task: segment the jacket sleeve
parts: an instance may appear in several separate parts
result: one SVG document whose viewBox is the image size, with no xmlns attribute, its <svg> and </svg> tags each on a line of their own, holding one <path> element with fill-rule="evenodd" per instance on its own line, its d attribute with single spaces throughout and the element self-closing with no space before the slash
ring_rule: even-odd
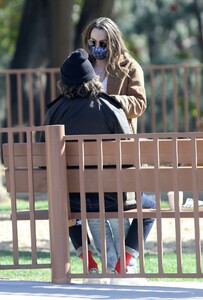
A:
<svg viewBox="0 0 203 300">
<path fill-rule="evenodd" d="M 120 93 L 117 95 L 110 95 L 112 96 L 120 103 L 128 119 L 131 119 L 136 118 L 142 115 L 146 109 L 147 105 L 146 94 L 144 84 L 144 76 L 143 71 L 141 67 L 138 63 L 134 62 L 130 62 L 128 66 L 129 70 L 129 76 L 126 76 L 122 83 L 122 85 L 120 89 Z"/>
</svg>

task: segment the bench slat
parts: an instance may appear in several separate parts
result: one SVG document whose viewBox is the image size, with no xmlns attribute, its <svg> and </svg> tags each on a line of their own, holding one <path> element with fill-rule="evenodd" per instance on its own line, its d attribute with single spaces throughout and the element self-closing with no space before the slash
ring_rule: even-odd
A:
<svg viewBox="0 0 203 300">
<path fill-rule="evenodd" d="M 35 220 L 47 220 L 48 218 L 48 210 L 35 210 Z M 146 218 L 155 218 L 157 217 L 157 213 L 155 209 L 142 209 L 143 217 Z M 72 226 L 76 224 L 76 220 L 81 218 L 81 213 L 79 212 L 72 212 L 70 215 L 69 226 Z M 30 220 L 30 211 L 21 211 L 16 214 L 18 220 Z M 175 212 L 168 209 L 162 209 L 161 212 L 161 217 L 164 218 L 174 218 L 175 216 Z M 130 209 L 132 210 L 125 211 L 123 212 L 124 218 L 135 218 L 138 216 L 137 209 Z M 183 218 L 192 218 L 194 217 L 194 213 L 192 210 L 188 211 L 180 211 L 180 217 Z M 100 215 L 99 216 L 99 212 L 87 212 L 86 215 L 88 219 L 99 219 Z M 118 212 L 105 212 L 105 215 L 106 219 L 114 218 L 118 218 Z M 203 217 L 203 208 L 199 207 L 199 217 Z M 12 219 L 12 214 L 11 217 Z"/>
<path fill-rule="evenodd" d="M 36 210 L 34 211 L 35 219 L 36 220 L 47 220 L 49 219 L 48 210 Z M 17 220 L 30 220 L 30 211 L 28 210 L 24 211 L 18 211 L 16 214 Z M 69 218 L 68 223 L 69 228 L 70 226 L 74 226 L 76 223 L 76 219 L 70 219 Z M 10 216 L 10 219 L 12 219 L 12 213 Z"/>
<path fill-rule="evenodd" d="M 191 165 L 191 153 L 192 141 L 188 139 L 181 139 L 177 141 L 178 153 L 178 163 L 185 165 Z M 140 142 L 141 164 L 154 164 L 154 145 L 152 140 L 141 140 Z M 135 158 L 135 149 L 134 142 L 130 140 L 121 140 L 122 162 L 125 165 L 134 164 Z M 160 164 L 172 164 L 172 155 L 173 151 L 172 146 L 172 140 L 159 140 Z M 26 143 L 16 143 L 14 146 L 14 151 L 15 155 L 14 160 L 16 168 L 21 167 L 27 167 L 27 147 Z M 45 143 L 33 143 L 33 167 L 46 166 Z M 103 156 L 104 165 L 116 165 L 115 145 L 115 141 L 108 141 L 103 142 L 103 146 L 104 158 Z M 97 153 L 97 146 L 96 142 L 85 142 L 84 146 L 85 158 L 85 165 L 96 165 L 98 160 Z M 78 142 L 66 142 L 66 157 L 68 166 L 76 166 L 79 164 L 78 153 Z M 197 164 L 199 165 L 203 165 L 203 139 L 196 139 L 198 155 Z M 8 144 L 4 144 L 3 149 L 4 163 L 5 167 L 9 167 L 9 159 Z"/>
<path fill-rule="evenodd" d="M 15 181 L 15 189 L 16 193 L 27 193 L 29 192 L 28 179 L 28 170 L 26 169 L 18 169 L 14 171 Z M 34 170 L 33 171 L 33 177 L 34 191 L 37 193 L 46 193 L 47 191 L 47 171 L 44 169 L 36 169 Z M 10 179 L 10 172 L 7 168 L 7 170 L 5 170 L 7 192 L 11 192 Z"/>
<path fill-rule="evenodd" d="M 175 181 L 180 191 L 189 191 L 193 190 L 193 180 L 192 182 L 193 170 L 189 167 L 180 167 L 177 172 L 177 180 Z M 155 183 L 156 173 L 154 168 L 144 168 L 140 170 L 140 189 L 145 192 L 155 192 Z M 160 191 L 165 192 L 174 189 L 174 172 L 173 168 L 168 167 L 159 169 L 159 175 L 158 173 Z M 116 169 L 105 169 L 102 171 L 103 185 L 103 189 L 107 192 L 115 192 L 117 189 L 117 177 Z M 135 171 L 133 167 L 128 169 L 124 169 L 120 172 L 123 191 L 136 191 Z M 47 183 L 46 170 L 42 169 L 35 169 L 33 172 L 33 180 L 35 192 L 43 193 L 47 192 Z M 28 173 L 26 169 L 18 169 L 14 171 L 15 175 L 16 192 L 21 193 L 28 193 Z M 98 192 L 98 172 L 94 169 L 84 170 L 84 176 L 86 192 Z M 77 192 L 80 190 L 79 179 L 79 170 L 75 169 L 69 169 L 67 172 L 69 187 L 69 192 Z M 199 167 L 196 172 L 197 188 L 201 191 L 203 179 L 203 167 Z M 6 170 L 7 191 L 10 192 L 10 174 L 9 170 Z"/>
<path fill-rule="evenodd" d="M 144 218 L 156 218 L 157 216 L 157 214 L 156 209 L 142 209 L 143 217 Z M 124 218 L 137 218 L 138 216 L 137 209 L 131 209 L 133 210 L 124 211 L 123 214 Z M 168 209 L 162 209 L 161 212 L 161 217 L 164 218 L 174 218 L 175 216 L 175 212 Z M 183 218 L 194 218 L 194 213 L 191 209 L 191 211 L 180 211 L 180 217 Z M 87 219 L 99 219 L 99 212 L 92 212 L 88 213 L 89 212 L 86 213 Z M 118 218 L 118 212 L 105 212 L 105 215 L 106 219 L 114 218 Z M 80 213 L 72 212 L 70 215 L 72 219 L 79 219 L 81 218 L 81 214 Z M 199 211 L 199 217 L 203 217 L 203 211 L 201 208 Z"/>
<path fill-rule="evenodd" d="M 16 168 L 23 167 L 27 167 L 28 162 L 27 161 L 27 144 L 25 143 L 15 143 L 13 144 L 14 150 L 14 163 Z M 45 144 L 43 143 L 33 143 L 32 145 L 33 159 L 33 167 L 46 166 L 46 153 Z M 9 147 L 8 143 L 6 143 L 2 145 L 3 154 L 4 166 L 8 168 L 9 168 Z"/>
</svg>

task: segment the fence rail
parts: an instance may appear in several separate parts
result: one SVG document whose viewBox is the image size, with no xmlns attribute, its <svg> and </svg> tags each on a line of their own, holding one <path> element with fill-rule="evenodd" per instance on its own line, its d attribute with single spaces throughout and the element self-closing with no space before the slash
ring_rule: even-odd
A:
<svg viewBox="0 0 203 300">
<path fill-rule="evenodd" d="M 168 132 L 195 131 L 203 114 L 203 103 L 201 99 L 203 92 L 203 64 L 195 65 L 167 65 L 143 66 L 145 78 L 145 84 L 147 95 L 148 107 L 145 113 L 139 118 L 138 125 L 139 132 Z M 42 125 L 46 109 L 46 105 L 51 101 L 57 97 L 57 92 L 56 83 L 59 78 L 59 68 L 41 68 L 38 69 L 0 70 L 0 92 L 1 110 L 0 117 L 1 127 L 24 126 L 37 126 Z"/>
</svg>

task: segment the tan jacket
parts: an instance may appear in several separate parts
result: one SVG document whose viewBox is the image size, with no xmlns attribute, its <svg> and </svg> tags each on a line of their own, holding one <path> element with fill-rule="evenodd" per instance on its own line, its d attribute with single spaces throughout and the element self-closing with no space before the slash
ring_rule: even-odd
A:
<svg viewBox="0 0 203 300">
<path fill-rule="evenodd" d="M 121 72 L 119 69 L 113 75 L 109 74 L 107 84 L 107 93 L 112 96 L 116 98 L 117 101 L 121 103 L 129 122 L 131 128 L 133 133 L 137 133 L 137 117 L 141 116 L 144 112 L 147 106 L 146 95 L 144 84 L 144 76 L 143 71 L 140 65 L 133 59 L 123 59 L 122 66 L 128 67 L 129 73 L 128 71 L 129 77 Z"/>
</svg>

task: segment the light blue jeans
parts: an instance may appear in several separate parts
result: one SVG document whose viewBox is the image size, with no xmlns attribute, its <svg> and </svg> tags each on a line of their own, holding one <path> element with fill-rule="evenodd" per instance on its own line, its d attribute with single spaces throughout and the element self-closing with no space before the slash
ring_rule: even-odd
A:
<svg viewBox="0 0 203 300">
<path fill-rule="evenodd" d="M 119 256 L 120 251 L 119 234 L 118 223 L 118 219 L 107 219 L 109 220 L 105 220 L 106 238 L 106 242 L 107 262 L 107 268 L 111 270 L 112 269 L 114 269 L 118 259 L 120 255 Z M 98 255 L 101 259 L 101 253 L 100 232 L 100 223 L 99 219 L 89 219 L 88 222 L 89 227 L 93 238 L 95 247 L 98 253 Z M 126 236 L 128 231 L 130 227 L 130 220 L 128 219 L 124 219 L 124 226 L 125 236 Z"/>
<path fill-rule="evenodd" d="M 105 221 L 106 234 L 107 268 L 110 269 L 114 269 L 118 259 L 120 255 L 120 245 L 119 232 L 118 219 L 109 219 Z M 100 258 L 101 258 L 101 254 L 100 231 L 100 223 L 99 219 L 89 219 L 88 222 L 89 228 L 93 238 L 96 249 Z M 156 204 L 154 195 L 148 195 L 143 193 L 142 198 L 142 208 L 155 208 Z M 126 237 L 130 228 L 135 233 L 132 233 L 136 239 L 138 239 L 137 234 L 137 220 L 134 218 L 132 227 L 129 219 L 124 219 L 124 230 Z M 154 219 L 143 219 L 143 225 L 144 241 L 145 241 L 154 223 Z M 138 249 L 138 241 L 137 241 L 137 251 L 132 252 L 134 258 L 138 258 L 139 254 Z M 132 235 L 126 239 L 132 239 Z M 135 249 L 136 247 L 132 247 Z M 129 244 L 130 246 L 130 241 Z"/>
</svg>

